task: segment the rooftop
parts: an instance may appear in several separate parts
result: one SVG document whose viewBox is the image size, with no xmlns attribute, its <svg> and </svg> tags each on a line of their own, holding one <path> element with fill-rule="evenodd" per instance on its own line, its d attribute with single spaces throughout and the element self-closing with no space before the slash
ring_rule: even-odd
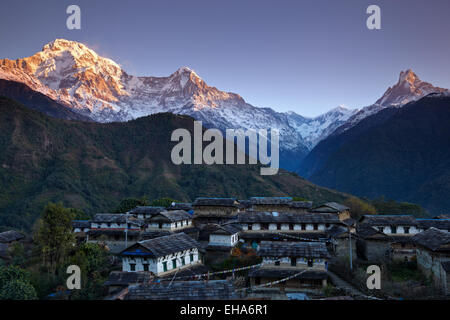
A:
<svg viewBox="0 0 450 320">
<path fill-rule="evenodd" d="M 235 198 L 212 198 L 200 197 L 196 199 L 192 205 L 193 206 L 221 206 L 238 207 L 238 203 Z"/>
<path fill-rule="evenodd" d="M 329 213 L 305 213 L 299 214 L 295 213 L 283 212 L 249 211 L 251 212 L 243 212 L 238 214 L 238 221 L 241 223 L 326 223 L 340 223 L 339 219 L 336 215 Z"/>
<path fill-rule="evenodd" d="M 230 281 L 222 280 L 212 280 L 210 281 L 179 281 L 144 284 L 131 286 L 124 300 L 222 300 L 237 299 L 233 285 Z"/>
<path fill-rule="evenodd" d="M 450 251 L 450 233 L 446 231 L 440 230 L 432 227 L 427 230 L 417 234 L 413 236 L 413 240 L 419 245 L 424 247 L 432 251 Z"/>
<path fill-rule="evenodd" d="M 262 241 L 259 247 L 258 251 L 258 255 L 265 257 L 293 257 L 316 258 L 328 258 L 330 257 L 326 247 L 326 244 L 321 242 L 280 242 Z"/>
<path fill-rule="evenodd" d="M 21 233 L 14 230 L 9 230 L 11 231 L 7 231 L 0 233 L 0 243 L 7 243 L 23 239 L 25 236 Z"/>
<path fill-rule="evenodd" d="M 151 239 L 140 241 L 126 249 L 121 252 L 121 255 L 150 255 L 155 257 L 159 257 L 168 255 L 177 252 L 188 250 L 195 248 L 199 248 L 200 244 L 188 235 L 184 233 L 177 233 L 169 235 Z M 140 249 L 142 246 L 145 250 Z"/>
<path fill-rule="evenodd" d="M 250 200 L 253 206 L 254 205 L 286 205 L 291 203 L 292 201 L 292 197 L 251 197 Z"/>
<path fill-rule="evenodd" d="M 418 226 L 416 219 L 411 215 L 364 215 L 360 220 L 361 224 L 367 224 L 373 226 Z"/>
</svg>

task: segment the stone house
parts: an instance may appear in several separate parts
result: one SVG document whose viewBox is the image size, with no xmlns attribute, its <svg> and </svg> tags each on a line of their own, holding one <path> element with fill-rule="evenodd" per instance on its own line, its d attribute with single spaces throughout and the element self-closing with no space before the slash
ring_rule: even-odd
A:
<svg viewBox="0 0 450 320">
<path fill-rule="evenodd" d="M 356 244 L 357 240 L 356 235 L 356 231 L 348 226 L 344 225 L 334 225 L 326 231 L 330 239 L 328 247 L 333 254 L 334 258 L 346 257 L 350 256 L 350 250 L 351 252 L 353 262 L 357 259 L 357 251 Z"/>
<path fill-rule="evenodd" d="M 225 280 L 211 280 L 209 281 L 173 281 L 159 282 L 131 285 L 120 299 L 129 300 L 215 300 L 232 300 L 239 299 L 232 282 Z"/>
<path fill-rule="evenodd" d="M 415 235 L 413 239 L 417 245 L 417 267 L 426 275 L 432 277 L 435 287 L 444 294 L 450 295 L 450 273 L 449 269 L 450 259 L 450 233 L 446 231 L 440 230 L 432 227 L 427 230 Z"/>
<path fill-rule="evenodd" d="M 201 263 L 200 253 L 199 249 L 200 247 L 199 243 L 184 233 L 178 233 L 170 235 L 142 241 L 136 243 L 120 252 L 122 259 L 122 271 L 130 272 L 149 271 L 158 276 L 184 269 Z"/>
<path fill-rule="evenodd" d="M 375 263 L 381 263 L 385 262 L 390 261 L 391 257 L 391 251 L 390 240 L 389 236 L 371 226 L 367 224 L 359 224 L 356 228 L 356 234 L 357 238 L 356 242 L 357 254 L 358 258 L 369 261 Z"/>
<path fill-rule="evenodd" d="M 239 211 L 239 205 L 238 201 L 234 198 L 205 198 L 201 197 L 196 199 L 192 205 L 194 212 L 194 223 L 196 226 L 200 226 L 211 223 L 216 224 L 221 224 L 235 220 Z"/>
<path fill-rule="evenodd" d="M 296 238 L 307 240 L 329 239 L 326 230 L 337 224 L 342 224 L 336 215 L 328 213 L 312 213 L 298 214 L 287 212 L 264 212 L 254 211 L 252 212 L 241 212 L 238 216 L 238 223 L 242 225 L 243 231 L 240 237 L 249 245 L 256 249 L 259 242 L 267 240 L 277 241 L 287 239 L 291 241 Z"/>
<path fill-rule="evenodd" d="M 289 207 L 287 210 L 287 212 L 296 213 L 307 213 L 311 211 L 312 210 L 313 202 L 311 201 L 292 201 L 291 203 L 290 201 Z"/>
<path fill-rule="evenodd" d="M 416 221 L 418 225 L 419 232 L 421 232 L 426 230 L 432 227 L 438 229 L 450 232 L 450 219 L 438 219 L 434 218 L 436 219 L 416 219 Z"/>
<path fill-rule="evenodd" d="M 146 231 L 159 230 L 164 230 L 172 232 L 181 230 L 187 228 L 193 227 L 193 218 L 190 214 L 183 210 L 175 210 L 171 211 L 163 211 L 158 213 L 154 215 L 150 218 L 146 220 Z"/>
<path fill-rule="evenodd" d="M 90 229 L 87 233 L 86 240 L 87 242 L 102 243 L 106 245 L 111 251 L 115 253 L 119 252 L 129 245 L 138 241 L 139 241 L 142 232 L 144 231 L 145 223 L 142 219 L 139 219 L 129 214 L 116 214 L 105 213 L 101 214 L 96 214 L 91 221 Z"/>
<path fill-rule="evenodd" d="M 268 211 L 285 212 L 289 211 L 290 205 L 292 202 L 292 197 L 252 197 L 248 200 L 250 200 L 252 207 L 252 211 Z"/>
<path fill-rule="evenodd" d="M 161 212 L 167 210 L 163 207 L 147 206 L 137 206 L 127 213 L 139 219 L 148 219 L 152 217 L 154 215 Z"/>
<path fill-rule="evenodd" d="M 14 244 L 22 241 L 25 240 L 25 236 L 21 233 L 17 231 L 13 230 L 11 230 L 0 233 L 0 259 L 7 260 L 11 258 L 10 255 L 10 249 Z"/>
<path fill-rule="evenodd" d="M 350 212 L 350 208 L 341 204 L 334 202 L 328 202 L 316 207 L 312 210 L 311 209 L 312 212 L 323 213 L 332 213 L 336 214 L 341 221 L 352 218 L 351 217 Z"/>
<path fill-rule="evenodd" d="M 256 286 L 262 284 L 279 280 L 287 277 L 294 276 L 293 278 L 275 285 L 275 286 L 285 288 L 297 288 L 320 289 L 326 286 L 328 277 L 327 270 L 330 256 L 325 243 L 319 242 L 280 242 L 262 241 L 257 253 L 262 259 L 263 265 L 257 269 L 250 271 L 248 275 L 252 286 Z"/>
<path fill-rule="evenodd" d="M 420 232 L 419 222 L 411 215 L 365 215 L 360 220 L 360 225 L 368 225 L 387 235 L 390 242 L 390 248 L 391 252 L 390 257 L 392 260 L 403 261 L 409 261 L 415 257 L 416 250 L 415 243 L 411 240 L 412 236 Z"/>
</svg>

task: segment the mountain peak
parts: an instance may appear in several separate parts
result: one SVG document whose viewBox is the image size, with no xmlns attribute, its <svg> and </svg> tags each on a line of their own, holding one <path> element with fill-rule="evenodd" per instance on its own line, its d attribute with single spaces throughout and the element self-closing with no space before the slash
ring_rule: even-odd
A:
<svg viewBox="0 0 450 320">
<path fill-rule="evenodd" d="M 402 83 L 406 82 L 410 84 L 411 85 L 415 85 L 413 84 L 417 82 L 421 82 L 421 81 L 417 75 L 411 70 L 413 69 L 409 69 L 405 71 L 401 71 L 400 74 L 398 83 Z"/>
<path fill-rule="evenodd" d="M 405 104 L 409 102 L 417 100 L 429 94 L 434 93 L 441 93 L 449 90 L 437 87 L 427 82 L 422 81 L 411 69 L 405 71 L 401 71 L 398 82 L 393 86 L 388 88 L 384 94 L 375 104 L 385 107 L 390 106 L 400 106 Z"/>
</svg>

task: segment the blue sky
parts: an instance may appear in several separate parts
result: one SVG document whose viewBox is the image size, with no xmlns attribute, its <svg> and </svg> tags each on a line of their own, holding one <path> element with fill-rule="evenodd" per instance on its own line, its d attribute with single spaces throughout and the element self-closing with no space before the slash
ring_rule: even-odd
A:
<svg viewBox="0 0 450 320">
<path fill-rule="evenodd" d="M 448 37 L 450 30 L 450 0 L 421 1 L 409 0 L 382 1 L 350 0 L 328 1 L 320 0 L 296 1 L 236 0 L 223 1 L 211 0 L 159 0 L 105 1 L 101 0 L 79 1 L 52 0 L 48 1 L 3 0 L 0 15 L 0 57 L 13 59 L 32 55 L 57 37 L 83 42 L 101 54 L 118 62 L 128 73 L 138 75 L 167 76 L 183 65 L 192 68 L 210 85 L 225 91 L 236 92 L 253 105 L 283 111 L 292 110 L 306 116 L 316 116 L 341 104 L 351 107 L 363 107 L 376 101 L 388 87 L 396 82 L 400 71 L 411 68 L 424 80 L 439 86 L 450 88 L 450 42 Z M 66 7 L 71 4 L 78 4 L 82 11 L 82 30 L 68 30 L 66 26 Z M 366 25 L 366 9 L 371 3 L 381 6 L 382 30 L 367 30 Z"/>
</svg>

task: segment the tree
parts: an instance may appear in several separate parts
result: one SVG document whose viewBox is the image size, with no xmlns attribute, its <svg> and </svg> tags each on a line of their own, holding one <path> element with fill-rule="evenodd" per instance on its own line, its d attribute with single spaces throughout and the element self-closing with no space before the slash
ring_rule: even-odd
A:
<svg viewBox="0 0 450 320">
<path fill-rule="evenodd" d="M 374 206 L 355 197 L 351 197 L 345 201 L 345 205 L 349 207 L 350 208 L 350 212 L 353 218 L 358 219 L 363 215 L 377 214 L 377 211 Z"/>
<path fill-rule="evenodd" d="M 9 267 L 2 266 L 0 269 L 0 300 L 32 300 L 37 299 L 36 291 L 30 282 L 30 274 L 26 271 L 16 266 L 7 266 Z"/>
<path fill-rule="evenodd" d="M 162 198 L 153 200 L 151 204 L 152 206 L 169 207 L 173 202 L 177 202 L 176 200 L 169 198 L 165 197 L 167 198 Z"/>
<path fill-rule="evenodd" d="M 44 264 L 48 265 L 50 272 L 55 273 L 57 267 L 64 259 L 68 251 L 73 245 L 75 241 L 75 238 L 72 232 L 72 222 L 74 214 L 71 210 L 66 208 L 60 203 L 57 204 L 49 203 L 42 212 L 40 224 L 36 237 L 36 241 L 40 249 Z"/>
<path fill-rule="evenodd" d="M 128 199 L 123 199 L 115 210 L 116 213 L 125 213 L 138 206 L 148 206 L 149 202 L 144 198 L 139 199 L 133 198 L 126 198 Z"/>
<path fill-rule="evenodd" d="M 36 292 L 33 286 L 29 282 L 25 282 L 20 280 L 12 280 L 0 289 L 0 300 L 36 300 L 37 298 Z"/>
</svg>

